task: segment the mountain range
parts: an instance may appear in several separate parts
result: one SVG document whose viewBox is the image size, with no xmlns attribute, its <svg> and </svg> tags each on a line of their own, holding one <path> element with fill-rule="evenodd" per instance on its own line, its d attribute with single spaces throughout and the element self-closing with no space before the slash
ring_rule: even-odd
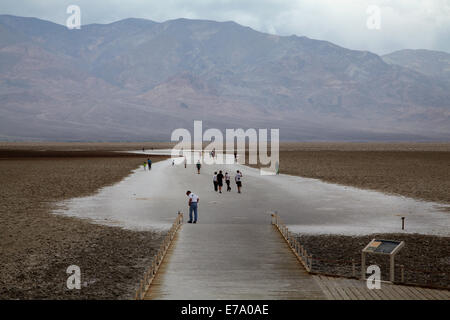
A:
<svg viewBox="0 0 450 320">
<path fill-rule="evenodd" d="M 0 15 L 0 140 L 124 141 L 141 140 L 170 140 L 171 131 L 180 127 L 192 130 L 194 120 L 203 120 L 204 128 L 279 128 L 282 140 L 336 140 L 355 141 L 378 140 L 406 140 L 425 141 L 450 139 L 450 53 L 425 50 L 403 50 L 382 56 L 366 51 L 350 50 L 326 41 L 316 40 L 301 36 L 280 36 L 262 33 L 233 22 L 179 19 L 159 23 L 142 19 L 127 19 L 112 23 L 83 25 L 80 29 L 69 30 L 65 26 L 34 18 Z"/>
</svg>

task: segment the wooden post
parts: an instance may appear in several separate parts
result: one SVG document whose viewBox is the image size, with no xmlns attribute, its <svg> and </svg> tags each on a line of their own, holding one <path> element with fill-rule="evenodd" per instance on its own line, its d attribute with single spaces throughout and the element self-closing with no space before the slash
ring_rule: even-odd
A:
<svg viewBox="0 0 450 320">
<path fill-rule="evenodd" d="M 366 273 L 365 266 L 365 254 L 363 251 L 361 254 L 361 279 L 364 280 L 365 280 L 365 275 L 366 277 L 365 271 Z"/>
<path fill-rule="evenodd" d="M 393 283 L 395 279 L 395 265 L 394 260 L 395 262 L 395 257 L 396 256 L 392 255 L 390 261 L 390 281 Z"/>
<path fill-rule="evenodd" d="M 404 265 L 399 266 L 401 267 L 401 283 L 404 283 Z"/>
<path fill-rule="evenodd" d="M 356 277 L 356 271 L 355 260 L 353 257 L 352 262 L 352 277 Z"/>
</svg>

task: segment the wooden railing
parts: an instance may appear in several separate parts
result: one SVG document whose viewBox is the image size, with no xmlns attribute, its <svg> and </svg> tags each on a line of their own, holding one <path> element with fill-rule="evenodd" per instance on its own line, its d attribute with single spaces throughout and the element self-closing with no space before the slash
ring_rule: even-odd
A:
<svg viewBox="0 0 450 320">
<path fill-rule="evenodd" d="M 276 227 L 283 237 L 297 258 L 303 265 L 308 272 L 311 272 L 313 267 L 313 260 L 312 255 L 308 254 L 306 250 L 298 241 L 293 233 L 291 233 L 276 212 L 272 214 L 272 224 Z"/>
<path fill-rule="evenodd" d="M 165 237 L 160 247 L 154 257 L 151 265 L 148 271 L 144 272 L 144 276 L 140 283 L 138 290 L 137 288 L 135 299 L 137 300 L 141 300 L 143 299 L 151 284 L 155 277 L 158 270 L 161 265 L 164 258 L 178 230 L 183 223 L 183 214 L 179 211 L 177 217 Z"/>
</svg>

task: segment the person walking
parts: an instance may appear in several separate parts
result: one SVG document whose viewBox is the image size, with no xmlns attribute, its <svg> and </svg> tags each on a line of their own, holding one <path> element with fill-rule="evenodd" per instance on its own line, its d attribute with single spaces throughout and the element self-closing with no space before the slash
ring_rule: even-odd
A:
<svg viewBox="0 0 450 320">
<path fill-rule="evenodd" d="M 197 223 L 198 217 L 198 209 L 199 197 L 195 194 L 188 190 L 186 193 L 186 194 L 189 198 L 188 204 L 189 208 L 189 219 L 188 223 Z M 192 215 L 194 212 L 194 221 Z"/>
<path fill-rule="evenodd" d="M 242 181 L 242 174 L 238 169 L 237 172 L 235 176 L 235 181 L 237 186 L 238 192 L 239 193 L 241 193 Z"/>
<path fill-rule="evenodd" d="M 148 158 L 147 162 L 149 170 L 151 170 L 152 162 L 149 158 Z"/>
<path fill-rule="evenodd" d="M 214 172 L 213 179 L 214 190 L 217 192 L 218 190 L 218 183 L 217 172 Z"/>
<path fill-rule="evenodd" d="M 184 167 L 187 168 L 187 159 L 185 156 L 184 161 Z"/>
<path fill-rule="evenodd" d="M 237 161 L 237 151 L 234 151 L 234 159 L 236 163 Z"/>
<path fill-rule="evenodd" d="M 175 163 L 173 159 L 172 161 L 172 165 L 173 167 Z"/>
<path fill-rule="evenodd" d="M 146 171 L 147 162 L 145 162 L 143 163 L 144 171 Z"/>
<path fill-rule="evenodd" d="M 220 193 L 222 193 L 222 189 L 224 176 L 221 170 L 219 170 L 219 174 L 217 176 L 217 181 L 219 192 Z"/>
<path fill-rule="evenodd" d="M 231 182 L 230 180 L 230 176 L 227 171 L 225 174 L 225 181 L 227 185 L 227 192 L 230 192 L 231 191 L 230 182 Z"/>
<path fill-rule="evenodd" d="M 200 170 L 201 166 L 200 160 L 198 160 L 196 164 L 197 169 L 198 173 L 199 174 L 200 174 Z"/>
</svg>

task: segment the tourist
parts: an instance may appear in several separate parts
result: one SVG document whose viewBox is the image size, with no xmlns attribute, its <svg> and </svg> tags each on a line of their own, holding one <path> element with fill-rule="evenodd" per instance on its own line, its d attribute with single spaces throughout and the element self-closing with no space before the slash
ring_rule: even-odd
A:
<svg viewBox="0 0 450 320">
<path fill-rule="evenodd" d="M 218 183 L 217 172 L 214 172 L 213 181 L 214 189 L 217 193 L 218 189 Z"/>
<path fill-rule="evenodd" d="M 241 193 L 242 181 L 241 182 L 242 176 L 242 174 L 238 169 L 237 172 L 235 176 L 235 181 L 237 186 L 238 192 L 239 193 Z"/>
<path fill-rule="evenodd" d="M 230 192 L 231 191 L 230 182 L 230 176 L 227 171 L 225 174 L 225 181 L 227 185 L 227 192 Z"/>
<path fill-rule="evenodd" d="M 199 174 L 200 174 L 200 170 L 201 166 L 200 160 L 198 160 L 196 165 L 198 173 Z"/>
<path fill-rule="evenodd" d="M 149 170 L 151 170 L 152 162 L 149 158 L 148 158 L 147 162 Z"/>
<path fill-rule="evenodd" d="M 190 191 L 187 191 L 186 194 L 189 198 L 188 204 L 189 208 L 189 219 L 188 223 L 196 223 L 198 219 L 198 209 L 199 197 L 195 194 Z M 193 221 L 192 213 L 194 213 L 194 219 Z"/>
<path fill-rule="evenodd" d="M 146 171 L 147 162 L 145 162 L 143 163 L 144 171 Z"/>
<path fill-rule="evenodd" d="M 222 189 L 224 176 L 221 170 L 220 170 L 218 175 L 217 176 L 217 181 L 219 192 L 220 193 L 222 193 Z"/>
</svg>

